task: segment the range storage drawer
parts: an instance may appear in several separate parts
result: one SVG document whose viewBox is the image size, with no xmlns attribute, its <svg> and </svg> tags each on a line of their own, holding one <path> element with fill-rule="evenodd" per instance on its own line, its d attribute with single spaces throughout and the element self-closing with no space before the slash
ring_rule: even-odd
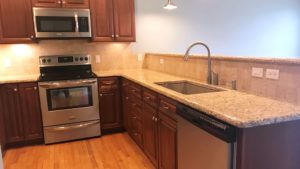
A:
<svg viewBox="0 0 300 169">
<path fill-rule="evenodd" d="M 100 120 L 95 120 L 97 121 L 90 121 L 86 122 L 69 124 L 65 125 L 46 127 L 44 127 L 45 144 L 49 144 L 59 142 L 74 140 L 90 137 L 94 137 L 99 136 L 101 135 L 100 126 Z"/>
</svg>

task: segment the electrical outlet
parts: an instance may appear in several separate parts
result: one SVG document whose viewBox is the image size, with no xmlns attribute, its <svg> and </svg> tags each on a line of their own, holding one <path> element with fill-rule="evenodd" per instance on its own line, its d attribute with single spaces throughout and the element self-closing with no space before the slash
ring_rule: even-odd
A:
<svg viewBox="0 0 300 169">
<path fill-rule="evenodd" d="M 101 56 L 100 55 L 96 55 L 95 57 L 96 59 L 96 63 L 101 63 Z"/>
<path fill-rule="evenodd" d="M 255 77 L 263 78 L 263 73 L 264 69 L 262 68 L 260 68 L 252 67 L 252 76 Z"/>
<path fill-rule="evenodd" d="M 139 53 L 138 56 L 138 61 L 141 62 L 143 61 L 144 55 L 145 54 Z"/>
<path fill-rule="evenodd" d="M 160 59 L 160 64 L 164 64 L 164 59 Z"/>
<path fill-rule="evenodd" d="M 265 75 L 267 79 L 269 79 L 278 80 L 279 78 L 279 70 L 277 69 L 267 69 L 266 71 L 266 75 Z"/>
<path fill-rule="evenodd" d="M 4 61 L 4 66 L 5 68 L 9 68 L 12 67 L 12 64 L 10 59 L 9 58 L 5 58 Z"/>
</svg>

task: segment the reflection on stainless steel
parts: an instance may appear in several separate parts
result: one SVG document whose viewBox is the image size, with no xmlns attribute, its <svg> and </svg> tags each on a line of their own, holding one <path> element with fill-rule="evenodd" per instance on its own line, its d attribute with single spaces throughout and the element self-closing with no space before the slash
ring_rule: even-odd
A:
<svg viewBox="0 0 300 169">
<path fill-rule="evenodd" d="M 207 78 L 207 82 L 208 84 L 212 84 L 212 77 L 211 73 L 212 75 L 211 64 L 211 55 L 210 48 L 205 43 L 201 42 L 197 42 L 192 44 L 188 47 L 188 48 L 184 56 L 184 60 L 187 61 L 188 61 L 189 54 L 191 49 L 195 46 L 200 45 L 205 47 L 207 51 L 208 55 L 208 63 Z"/>
<path fill-rule="evenodd" d="M 171 81 L 169 82 L 157 82 L 156 84 L 164 87 L 175 91 L 180 93 L 188 95 L 191 94 L 207 93 L 214 92 L 218 92 L 223 91 L 223 90 L 216 88 L 202 85 L 194 83 L 187 81 Z"/>
</svg>

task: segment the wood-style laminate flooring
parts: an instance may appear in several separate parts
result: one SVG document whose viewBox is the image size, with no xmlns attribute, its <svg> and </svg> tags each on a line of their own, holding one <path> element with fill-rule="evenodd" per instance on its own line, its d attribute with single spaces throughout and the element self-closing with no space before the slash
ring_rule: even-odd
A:
<svg viewBox="0 0 300 169">
<path fill-rule="evenodd" d="M 120 133 L 116 134 L 108 135 L 102 137 L 79 141 L 49 145 L 42 145 L 13 149 L 7 151 L 4 160 L 4 165 L 5 169 L 154 169 L 154 167 L 141 150 L 128 135 L 127 133 Z"/>
</svg>

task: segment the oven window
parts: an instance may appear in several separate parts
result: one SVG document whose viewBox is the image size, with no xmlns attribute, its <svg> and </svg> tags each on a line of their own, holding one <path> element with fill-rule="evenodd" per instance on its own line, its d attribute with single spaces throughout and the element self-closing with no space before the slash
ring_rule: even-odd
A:
<svg viewBox="0 0 300 169">
<path fill-rule="evenodd" d="M 36 18 L 37 26 L 36 25 L 38 33 L 39 32 L 75 32 L 75 21 L 74 17 L 55 17 L 41 16 L 37 16 Z"/>
<path fill-rule="evenodd" d="M 77 87 L 67 88 L 51 89 L 47 90 L 47 95 L 48 107 L 49 111 L 76 108 L 93 106 L 92 94 L 91 90 L 92 92 L 91 86 L 87 86 L 83 87 Z"/>
</svg>

